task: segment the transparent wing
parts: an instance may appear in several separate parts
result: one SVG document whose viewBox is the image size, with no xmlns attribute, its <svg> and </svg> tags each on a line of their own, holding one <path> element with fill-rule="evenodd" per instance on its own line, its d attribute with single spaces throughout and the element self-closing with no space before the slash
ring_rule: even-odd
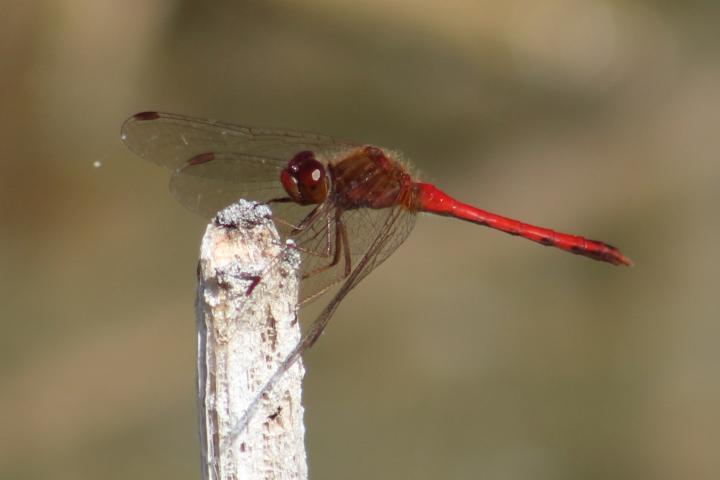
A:
<svg viewBox="0 0 720 480">
<path fill-rule="evenodd" d="M 287 356 L 256 396 L 233 429 L 236 435 L 247 427 L 248 423 L 255 413 L 260 399 L 273 389 L 278 380 L 288 371 L 307 349 L 314 344 L 323 332 L 341 301 L 366 275 L 386 259 L 407 237 L 414 225 L 415 215 L 402 207 L 396 207 L 392 209 L 375 210 L 379 213 L 375 220 L 380 222 L 378 233 L 360 257 L 359 261 L 335 295 L 309 327 L 298 344 Z"/>
<path fill-rule="evenodd" d="M 190 162 L 176 169 L 170 180 L 170 192 L 184 207 L 210 218 L 220 210 L 241 198 L 262 202 L 287 196 L 280 183 L 280 173 L 282 166 L 277 162 L 268 161 L 265 157 L 257 157 L 231 152 L 213 152 L 212 160 L 196 164 Z"/>
<path fill-rule="evenodd" d="M 354 275 L 358 276 L 356 283 L 388 257 L 408 236 L 414 225 L 415 215 L 401 207 L 375 210 L 366 208 L 341 212 L 339 219 L 346 233 L 347 245 L 337 245 L 341 242 L 336 233 L 336 209 L 330 205 L 327 212 L 310 227 L 294 238 L 302 253 L 301 272 L 306 278 L 301 282 L 300 303 L 305 304 L 313 300 L 333 286 L 339 285 Z M 337 263 L 331 266 L 333 254 L 339 247 L 340 255 Z M 381 247 L 372 247 L 378 242 L 378 238 L 383 238 Z M 363 271 L 361 275 L 354 272 L 361 266 Z M 349 246 L 349 255 L 345 256 L 345 250 Z M 346 265 L 349 257 L 350 265 Z"/>
<path fill-rule="evenodd" d="M 416 215 L 402 206 L 398 206 L 391 209 L 376 210 L 368 209 L 355 210 L 345 223 L 347 227 L 354 259 L 352 282 L 345 288 L 352 289 L 374 269 L 387 259 L 407 238 L 415 225 Z M 376 230 L 375 238 L 363 237 L 368 224 L 374 225 Z"/>
<path fill-rule="evenodd" d="M 154 112 L 144 112 L 133 116 L 126 120 L 121 129 L 121 137 L 128 148 L 141 157 L 159 165 L 173 169 L 184 166 L 187 161 L 195 156 L 209 152 L 233 153 L 265 158 L 267 162 L 277 161 L 281 167 L 296 153 L 303 150 L 312 150 L 319 154 L 330 154 L 358 146 L 352 142 L 338 140 L 328 136 L 306 132 L 241 126 L 173 114 Z"/>
<path fill-rule="evenodd" d="M 296 153 L 305 150 L 312 150 L 321 161 L 327 161 L 357 146 L 350 142 L 340 141 L 328 136 L 304 132 L 247 127 L 165 113 L 145 112 L 130 117 L 122 126 L 121 137 L 130 150 L 146 160 L 174 170 L 169 189 L 179 202 L 191 210 L 206 216 L 212 216 L 219 210 L 240 198 L 263 201 L 286 196 L 279 181 L 281 170 Z M 301 208 L 297 215 L 288 215 L 296 217 L 303 215 Z M 289 210 L 281 205 L 278 210 Z"/>
<path fill-rule="evenodd" d="M 358 147 L 355 143 L 306 132 L 248 127 L 166 113 L 146 112 L 132 116 L 123 124 L 121 137 L 130 150 L 149 161 L 174 170 L 170 183 L 170 191 L 185 207 L 209 217 L 224 207 L 241 198 L 263 202 L 287 196 L 279 180 L 281 171 L 293 156 L 302 150 L 312 150 L 320 161 L 330 161 Z M 280 231 L 287 238 L 292 237 L 300 247 L 303 256 L 302 271 L 307 278 L 301 283 L 301 300 L 306 302 L 347 279 L 368 254 L 370 248 L 379 236 L 388 236 L 381 249 L 365 262 L 363 277 L 401 243 L 410 231 L 414 217 L 401 209 L 363 209 L 344 211 L 339 218 L 347 233 L 347 245 L 338 245 L 336 208 L 329 202 L 323 206 L 324 210 L 308 228 L 295 235 L 290 235 L 293 226 L 297 225 L 316 207 L 287 203 L 272 203 L 272 210 Z M 333 255 L 340 248 L 340 259 L 332 266 Z M 347 246 L 350 260 L 345 255 Z"/>
</svg>

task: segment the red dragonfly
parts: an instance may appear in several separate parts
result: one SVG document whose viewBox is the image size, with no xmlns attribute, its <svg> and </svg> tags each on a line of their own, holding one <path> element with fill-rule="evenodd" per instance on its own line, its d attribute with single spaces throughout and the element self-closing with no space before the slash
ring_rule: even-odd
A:
<svg viewBox="0 0 720 480">
<path fill-rule="evenodd" d="M 396 153 L 375 146 L 358 144 L 311 133 L 239 126 L 167 113 L 143 112 L 130 117 L 122 126 L 122 139 L 131 150 L 141 157 L 175 171 L 169 184 L 173 195 L 186 207 L 209 217 L 240 198 L 270 203 L 274 219 L 283 236 L 294 240 L 302 253 L 301 306 L 314 299 L 334 286 L 341 285 L 336 294 L 310 328 L 276 377 L 282 374 L 320 335 L 340 302 L 357 283 L 389 256 L 408 237 L 418 212 L 427 212 L 456 218 L 492 228 L 579 255 L 616 265 L 632 265 L 631 260 L 610 244 L 531 225 L 491 213 L 458 201 L 431 184 L 416 182 Z"/>
</svg>

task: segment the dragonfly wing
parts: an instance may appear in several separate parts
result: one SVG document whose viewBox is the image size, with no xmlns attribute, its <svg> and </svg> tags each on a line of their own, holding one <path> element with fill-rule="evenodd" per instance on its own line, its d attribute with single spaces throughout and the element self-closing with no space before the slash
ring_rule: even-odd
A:
<svg viewBox="0 0 720 480">
<path fill-rule="evenodd" d="M 388 258 L 407 238 L 414 227 L 417 216 L 402 206 L 398 206 L 391 209 L 374 210 L 365 208 L 351 211 L 344 221 L 347 231 L 353 259 L 353 269 L 359 268 L 362 263 L 362 270 L 355 281 L 353 287 L 368 274 Z"/>
<path fill-rule="evenodd" d="M 314 344 L 323 332 L 341 301 L 366 275 L 386 259 L 407 237 L 414 225 L 415 215 L 400 206 L 392 209 L 377 210 L 373 212 L 380 212 L 376 218 L 380 221 L 376 236 L 368 243 L 360 259 L 335 295 L 329 302 L 303 335 L 299 343 L 286 357 L 281 364 L 262 388 L 238 422 L 234 429 L 236 433 L 244 430 L 257 409 L 260 399 L 273 389 L 278 380 L 288 371 L 307 349 Z"/>
<path fill-rule="evenodd" d="M 282 167 L 278 162 L 272 162 L 263 157 L 252 156 L 240 153 L 220 151 L 202 154 L 203 161 L 198 163 L 188 162 L 176 169 L 170 180 L 170 190 L 174 197 L 188 209 L 209 217 L 221 209 L 241 198 L 262 202 L 287 196 L 280 183 L 280 174 Z"/>
<path fill-rule="evenodd" d="M 367 209 L 347 210 L 342 212 L 339 219 L 345 230 L 347 241 L 347 246 L 336 235 L 337 210 L 332 204 L 328 204 L 326 211 L 310 226 L 294 238 L 302 253 L 301 271 L 303 276 L 300 291 L 300 305 L 306 304 L 327 292 L 334 286 L 340 286 L 362 262 L 378 237 L 388 237 L 366 267 L 363 277 L 390 255 L 405 239 L 414 225 L 415 215 L 400 207 L 389 209 Z M 333 253 L 340 249 L 338 261 L 333 266 Z M 344 251 L 349 246 L 349 265 Z"/>
<path fill-rule="evenodd" d="M 303 150 L 313 150 L 319 160 L 329 161 L 357 145 L 350 142 L 340 141 L 328 136 L 299 131 L 255 128 L 236 125 L 166 113 L 146 112 L 131 117 L 123 124 L 121 137 L 130 150 L 149 161 L 174 170 L 170 188 L 174 196 L 190 210 L 209 216 L 240 198 L 259 201 L 265 201 L 286 196 L 280 184 L 280 172 L 294 155 Z M 279 206 L 276 210 L 289 210 L 284 206 Z M 301 216 L 302 207 L 297 216 Z"/>
<path fill-rule="evenodd" d="M 336 294 L 329 302 L 301 340 L 300 345 L 305 345 L 303 350 L 312 346 L 322 333 L 333 314 L 339 304 L 350 291 L 375 268 L 390 256 L 405 240 L 414 226 L 415 215 L 402 207 L 396 207 L 391 209 L 375 210 L 375 212 L 384 212 L 376 218 L 383 221 L 379 225 L 378 233 L 371 242 L 367 243 L 364 252 L 358 256 L 359 260 Z"/>
<path fill-rule="evenodd" d="M 190 158 L 209 152 L 231 152 L 265 158 L 268 162 L 275 161 L 284 166 L 297 152 L 304 150 L 313 150 L 319 158 L 357 147 L 356 143 L 334 139 L 330 136 L 298 131 L 249 127 L 173 114 L 154 112 L 145 112 L 133 116 L 126 120 L 121 129 L 121 137 L 128 148 L 141 157 L 159 165 L 173 169 L 183 167 Z"/>
</svg>

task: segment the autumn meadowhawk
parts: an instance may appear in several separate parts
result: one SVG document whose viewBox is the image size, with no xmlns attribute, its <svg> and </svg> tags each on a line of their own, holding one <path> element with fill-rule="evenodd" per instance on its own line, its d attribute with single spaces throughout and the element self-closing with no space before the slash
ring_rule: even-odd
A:
<svg viewBox="0 0 720 480">
<path fill-rule="evenodd" d="M 615 265 L 631 265 L 631 260 L 614 247 L 606 243 L 531 225 L 482 210 L 454 199 L 433 185 L 414 181 L 408 169 L 396 153 L 373 146 L 338 140 L 328 136 L 302 132 L 247 127 L 165 113 L 145 112 L 130 117 L 122 126 L 122 139 L 131 150 L 141 157 L 173 170 L 170 186 L 171 192 L 187 208 L 210 217 L 224 207 L 241 198 L 267 203 L 271 206 L 275 223 L 286 238 L 294 240 L 302 254 L 301 305 L 313 300 L 334 286 L 341 285 L 335 295 L 304 336 L 289 364 L 317 340 L 339 303 L 358 282 L 383 261 L 406 239 L 414 224 L 417 213 L 424 212 L 457 218 L 495 229 L 569 252 Z"/>
</svg>

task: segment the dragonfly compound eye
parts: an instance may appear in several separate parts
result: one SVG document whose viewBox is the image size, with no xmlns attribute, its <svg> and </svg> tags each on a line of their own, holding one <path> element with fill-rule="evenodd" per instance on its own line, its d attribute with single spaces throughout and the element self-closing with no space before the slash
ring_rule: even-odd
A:
<svg viewBox="0 0 720 480">
<path fill-rule="evenodd" d="M 313 152 L 309 151 L 302 151 L 295 155 L 281 174 L 281 181 L 288 195 L 295 201 L 301 204 L 318 204 L 326 199 L 328 188 L 328 183 L 324 165 L 315 158 Z"/>
</svg>

